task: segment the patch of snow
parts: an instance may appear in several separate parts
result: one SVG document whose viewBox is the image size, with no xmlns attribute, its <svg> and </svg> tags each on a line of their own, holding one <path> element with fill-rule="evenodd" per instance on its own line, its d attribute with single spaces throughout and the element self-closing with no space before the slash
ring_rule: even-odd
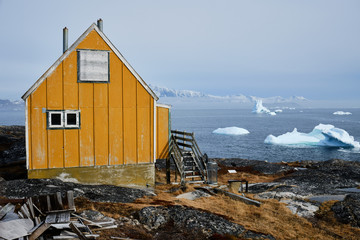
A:
<svg viewBox="0 0 360 240">
<path fill-rule="evenodd" d="M 273 116 L 277 114 L 275 112 L 271 112 L 268 108 L 264 107 L 262 103 L 262 100 L 258 100 L 260 99 L 256 100 L 255 104 L 252 111 L 254 113 L 260 114 L 265 113 Z"/>
<path fill-rule="evenodd" d="M 265 139 L 264 143 L 270 144 L 287 145 L 292 145 L 315 146 L 339 147 L 352 148 L 360 148 L 360 143 L 354 140 L 354 137 L 349 135 L 349 133 L 342 129 L 334 127 L 333 125 L 327 124 L 319 124 L 314 128 L 312 132 L 308 133 L 304 133 L 298 132 L 296 128 L 292 132 L 288 132 L 284 134 L 277 137 L 270 135 Z"/>
<path fill-rule="evenodd" d="M 243 128 L 235 127 L 227 127 L 225 128 L 219 128 L 213 131 L 213 133 L 217 134 L 230 135 L 243 135 L 251 133 L 247 130 Z"/>
<path fill-rule="evenodd" d="M 334 115 L 352 115 L 352 113 L 351 112 L 337 111 L 332 114 Z"/>
<path fill-rule="evenodd" d="M 79 183 L 79 181 L 75 178 L 70 177 L 70 174 L 66 173 L 61 173 L 60 175 L 56 177 L 58 179 L 64 182 L 68 182 Z"/>
</svg>

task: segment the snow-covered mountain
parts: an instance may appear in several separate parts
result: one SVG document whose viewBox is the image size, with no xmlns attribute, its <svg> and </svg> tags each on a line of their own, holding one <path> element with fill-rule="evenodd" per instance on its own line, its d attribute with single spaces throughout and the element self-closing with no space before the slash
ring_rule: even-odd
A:
<svg viewBox="0 0 360 240">
<path fill-rule="evenodd" d="M 203 97 L 207 96 L 207 95 L 200 92 L 189 90 L 176 90 L 164 87 L 160 87 L 151 85 L 149 85 L 150 87 L 155 93 L 158 97 Z"/>
<path fill-rule="evenodd" d="M 7 111 L 24 111 L 25 107 L 25 102 L 21 100 L 13 101 L 5 99 L 0 99 L 0 110 Z"/>
<path fill-rule="evenodd" d="M 234 95 L 221 96 L 206 94 L 201 92 L 189 90 L 178 90 L 162 87 L 154 86 L 150 85 L 151 88 L 156 94 L 160 99 L 160 102 L 168 103 L 177 106 L 181 105 L 182 107 L 186 107 L 192 105 L 199 107 L 218 107 L 247 107 L 254 104 L 258 100 L 260 100 L 268 106 L 273 108 L 278 107 L 298 107 L 305 103 L 306 104 L 309 100 L 303 97 L 299 96 L 294 96 L 287 98 L 277 96 L 265 98 L 254 96 L 247 96 L 242 94 Z"/>
</svg>

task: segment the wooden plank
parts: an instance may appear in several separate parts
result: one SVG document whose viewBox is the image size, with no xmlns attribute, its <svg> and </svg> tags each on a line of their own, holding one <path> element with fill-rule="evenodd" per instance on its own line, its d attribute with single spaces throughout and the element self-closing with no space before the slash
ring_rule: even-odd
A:
<svg viewBox="0 0 360 240">
<path fill-rule="evenodd" d="M 112 226 L 108 226 L 96 229 L 93 229 L 93 231 L 100 231 L 108 229 L 113 229 L 118 227 L 118 225 L 110 225 Z"/>
<path fill-rule="evenodd" d="M 193 140 L 191 138 L 187 138 L 181 137 L 177 135 L 174 135 L 174 138 L 177 140 L 186 141 L 190 142 Z"/>
<path fill-rule="evenodd" d="M 51 213 L 53 214 L 49 214 L 46 216 L 45 223 L 50 223 L 48 224 L 56 223 L 57 214 L 55 213 Z"/>
<path fill-rule="evenodd" d="M 171 133 L 174 134 L 184 135 L 189 136 L 193 136 L 193 133 L 184 132 L 175 130 L 171 130 Z"/>
<path fill-rule="evenodd" d="M 29 231 L 34 227 L 34 224 L 32 220 L 28 219 L 15 219 L 17 220 L 13 220 L 4 222 L 0 222 L 0 238 L 9 239 L 16 239 L 22 237 L 27 236 Z"/>
<path fill-rule="evenodd" d="M 47 223 L 43 222 L 41 222 L 31 234 L 28 238 L 28 240 L 34 240 L 41 236 L 51 225 Z"/>
<path fill-rule="evenodd" d="M 31 219 L 30 213 L 28 208 L 26 204 L 23 204 L 20 209 L 21 213 L 23 213 L 23 216 L 27 218 Z"/>
<path fill-rule="evenodd" d="M 53 227 L 57 229 L 68 229 L 70 228 L 69 224 L 70 226 L 70 222 L 66 222 L 68 223 L 55 223 L 51 224 L 51 227 Z M 86 228 L 86 225 L 80 223 L 74 222 L 75 226 L 79 228 Z"/>
<path fill-rule="evenodd" d="M 52 206 L 50 196 L 48 195 L 46 196 L 47 204 L 47 210 L 49 213 L 52 209 Z"/>
<path fill-rule="evenodd" d="M 56 204 L 59 210 L 65 208 L 63 207 L 62 196 L 60 192 L 57 192 L 56 195 L 56 203 L 58 204 Z"/>
<path fill-rule="evenodd" d="M 0 221 L 7 213 L 11 212 L 14 212 L 15 206 L 13 204 L 9 203 L 7 204 L 2 208 L 0 210 Z"/>
<path fill-rule="evenodd" d="M 88 239 L 76 226 L 72 221 L 69 225 L 72 230 L 76 233 L 81 240 L 86 240 Z"/>
<path fill-rule="evenodd" d="M 73 213 L 71 214 L 79 219 L 81 219 L 85 221 L 86 222 L 98 227 L 103 227 L 101 225 L 97 224 L 97 223 L 85 218 L 80 216 Z"/>
<path fill-rule="evenodd" d="M 243 196 L 232 193 L 221 189 L 216 188 L 213 190 L 217 193 L 220 193 L 225 195 L 235 200 L 241 201 L 245 203 L 250 205 L 254 205 L 258 207 L 261 205 L 261 202 L 251 199 L 247 198 Z"/>
<path fill-rule="evenodd" d="M 15 204 L 19 203 L 22 204 L 25 202 L 25 199 L 2 199 L 1 197 L 0 201 L 0 205 L 6 204 L 10 203 Z"/>
<path fill-rule="evenodd" d="M 185 147 L 192 148 L 192 145 L 179 142 L 177 142 L 177 145 Z"/>
<path fill-rule="evenodd" d="M 28 207 L 30 213 L 31 219 L 34 219 L 35 218 L 35 214 L 33 205 L 34 205 L 31 196 L 27 201 L 26 203 Z"/>
<path fill-rule="evenodd" d="M 57 222 L 60 223 L 70 222 L 70 212 L 66 212 L 58 214 L 58 217 Z"/>
<path fill-rule="evenodd" d="M 73 191 L 67 191 L 67 194 L 68 208 L 71 210 L 77 211 L 76 210 L 74 202 L 74 198 Z"/>
</svg>

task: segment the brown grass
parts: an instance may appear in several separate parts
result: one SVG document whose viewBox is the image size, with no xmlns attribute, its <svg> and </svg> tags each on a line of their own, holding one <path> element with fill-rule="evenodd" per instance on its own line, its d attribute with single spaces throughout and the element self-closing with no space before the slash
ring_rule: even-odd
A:
<svg viewBox="0 0 360 240">
<path fill-rule="evenodd" d="M 275 200 L 262 200 L 262 205 L 258 207 L 250 205 L 234 200 L 222 195 L 216 195 L 209 197 L 204 197 L 194 201 L 183 199 L 177 199 L 176 196 L 184 192 L 179 185 L 171 185 L 163 184 L 156 187 L 156 196 L 151 197 L 147 196 L 139 199 L 132 203 L 127 204 L 115 203 L 94 203 L 82 198 L 76 199 L 76 205 L 78 210 L 95 209 L 110 217 L 117 218 L 121 216 L 130 216 L 136 211 L 147 206 L 158 206 L 181 205 L 190 207 L 214 213 L 224 217 L 229 220 L 244 226 L 246 229 L 261 233 L 273 235 L 277 239 L 317 239 L 321 240 L 336 239 L 359 239 L 360 233 L 360 229 L 354 228 L 349 225 L 342 224 L 336 221 L 331 210 L 334 201 L 324 203 L 313 219 L 305 219 L 292 214 L 285 204 Z M 131 230 L 131 226 L 124 226 L 116 230 L 119 237 L 120 232 L 128 236 L 138 236 L 139 239 L 149 237 L 148 233 L 143 229 L 135 229 Z M 279 176 L 259 176 L 253 173 L 243 173 L 239 172 L 236 178 L 250 177 L 248 178 L 255 181 L 269 181 Z M 164 182 L 165 176 L 165 172 L 157 172 L 157 180 Z M 218 177 L 224 185 L 229 177 L 226 173 Z M 185 192 L 193 191 L 194 187 L 188 184 Z M 105 236 L 109 236 L 116 232 L 108 232 Z M 247 197 L 254 197 L 250 193 Z M 137 235 L 130 235 L 135 232 Z"/>
</svg>

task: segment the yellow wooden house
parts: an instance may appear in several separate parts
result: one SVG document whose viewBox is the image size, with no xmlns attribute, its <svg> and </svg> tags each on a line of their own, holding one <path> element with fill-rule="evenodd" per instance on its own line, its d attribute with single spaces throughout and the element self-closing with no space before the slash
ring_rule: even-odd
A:
<svg viewBox="0 0 360 240">
<path fill-rule="evenodd" d="M 155 162 L 157 158 L 167 158 L 169 141 L 170 125 L 170 106 L 156 103 L 158 99 L 156 95 L 104 34 L 102 30 L 102 23 L 100 19 L 97 24 L 93 24 L 77 39 L 73 45 L 67 48 L 67 28 L 64 29 L 64 53 L 33 85 L 22 97 L 26 103 L 26 143 L 28 178 L 73 178 L 82 183 L 94 183 L 145 187 L 155 185 Z"/>
</svg>

